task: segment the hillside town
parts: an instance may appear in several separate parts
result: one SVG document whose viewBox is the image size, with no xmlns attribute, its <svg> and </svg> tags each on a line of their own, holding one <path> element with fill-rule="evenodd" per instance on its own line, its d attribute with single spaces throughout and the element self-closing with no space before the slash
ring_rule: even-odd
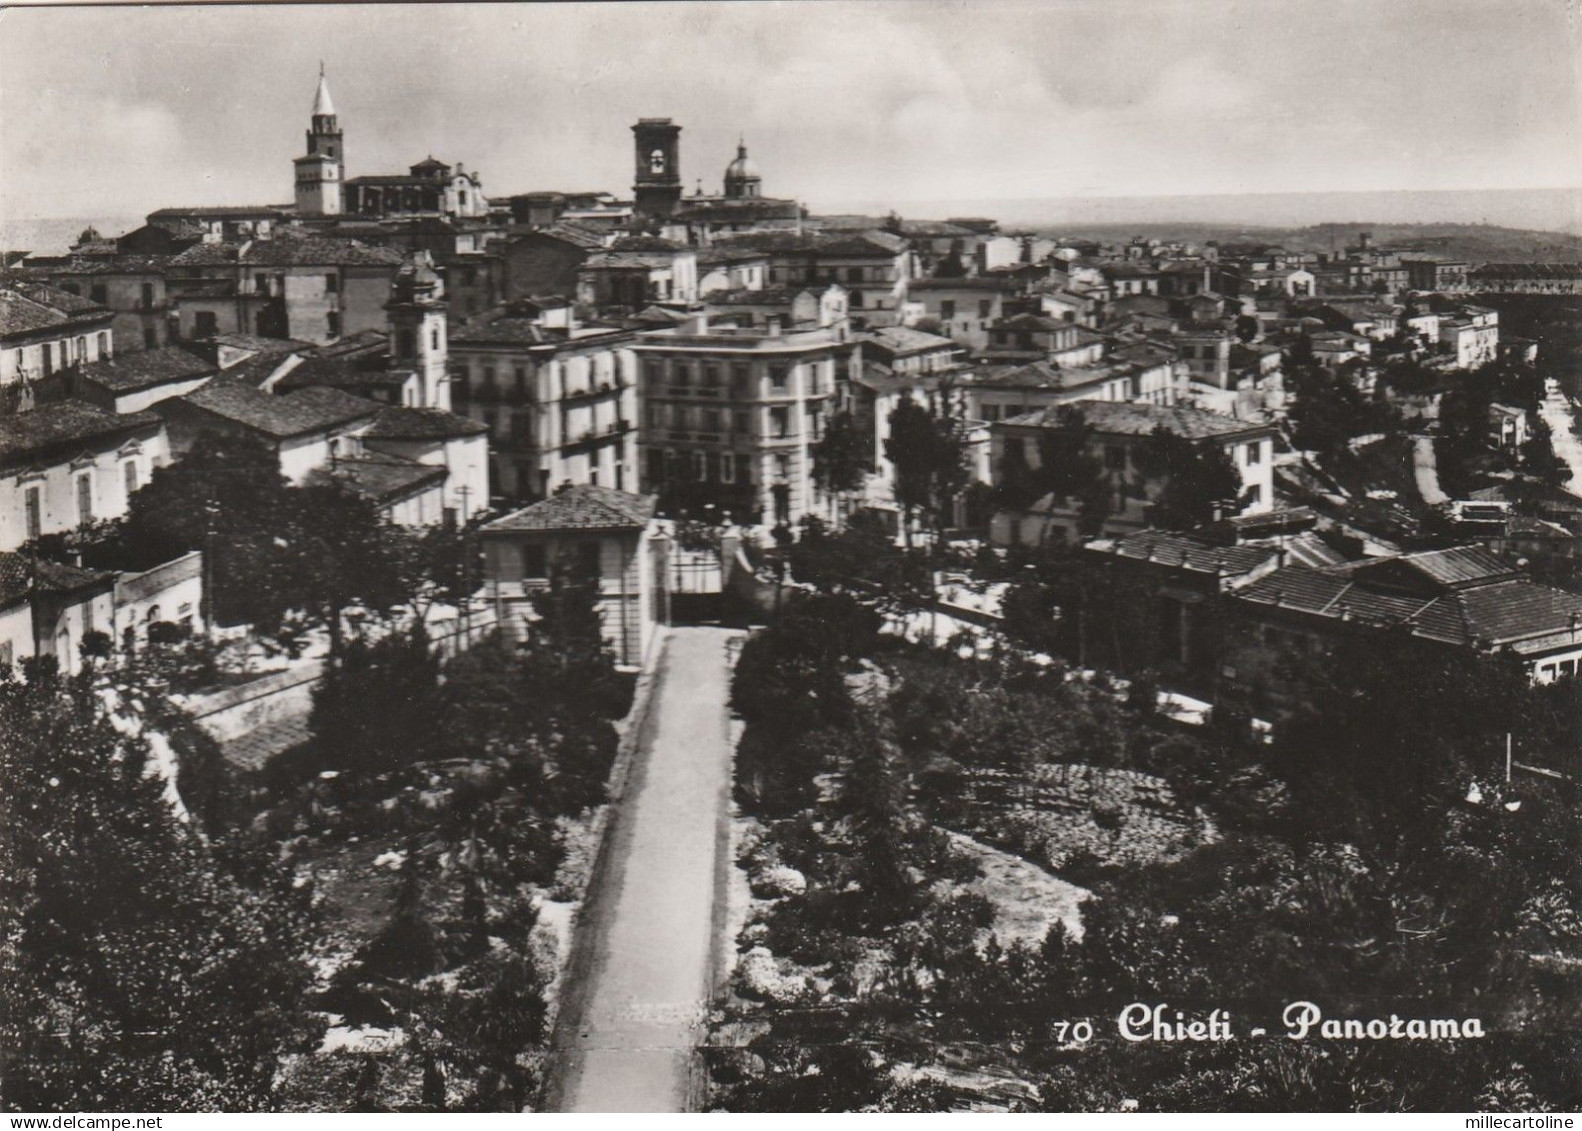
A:
<svg viewBox="0 0 1582 1131">
<path fill-rule="evenodd" d="M 38 825 L 6 849 L 4 1080 L 15 1110 L 1213 1110 L 1234 1094 L 1247 1110 L 1572 1110 L 1581 1099 L 1577 826 L 1582 698 L 1582 263 L 1466 262 L 1358 227 L 1332 250 L 1019 228 L 990 217 L 822 214 L 779 192 L 776 154 L 744 135 L 722 168 L 687 148 L 685 123 L 652 116 L 585 145 L 632 152 L 629 186 L 498 186 L 460 152 L 371 171 L 331 92 L 361 75 L 300 75 L 304 145 L 279 157 L 283 204 L 188 205 L 181 194 L 124 233 L 86 228 L 64 255 L 11 248 L 0 267 L 0 670 L 6 821 Z M 1284 1036 L 1279 1009 L 1310 1000 L 1335 1016 L 1475 1017 L 1492 1035 L 1471 1058 L 1453 1041 L 1349 1044 L 1334 1058 Z M 1255 1017 L 1282 1041 L 1135 1050 L 1114 1026 L 1129 1001 Z M 138 960 L 156 945 L 176 954 L 166 972 Z M 135 814 L 84 827 L 87 805 Z"/>
</svg>

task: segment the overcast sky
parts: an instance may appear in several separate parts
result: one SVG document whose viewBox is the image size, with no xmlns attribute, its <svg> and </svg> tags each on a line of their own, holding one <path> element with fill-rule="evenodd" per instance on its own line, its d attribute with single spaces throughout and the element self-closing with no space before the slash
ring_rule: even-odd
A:
<svg viewBox="0 0 1582 1131">
<path fill-rule="evenodd" d="M 419 5 L 7 10 L 0 14 L 0 214 L 18 217 L 137 214 L 164 205 L 287 202 L 322 57 L 346 139 L 348 175 L 400 171 L 429 153 L 480 170 L 490 196 L 550 188 L 630 191 L 631 123 L 641 116 L 670 116 L 682 124 L 682 177 L 715 192 L 740 132 L 764 174 L 765 192 L 827 205 L 846 201 L 1388 189 L 1556 187 L 1582 185 L 1582 14 L 1565 0 L 1073 0 L 954 3 L 824 2 Z"/>
</svg>

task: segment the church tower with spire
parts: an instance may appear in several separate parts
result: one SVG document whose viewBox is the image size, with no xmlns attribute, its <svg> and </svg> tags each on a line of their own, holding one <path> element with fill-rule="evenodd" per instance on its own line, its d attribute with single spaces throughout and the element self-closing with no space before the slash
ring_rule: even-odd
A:
<svg viewBox="0 0 1582 1131">
<path fill-rule="evenodd" d="M 322 63 L 309 128 L 306 137 L 307 154 L 294 160 L 296 209 L 299 216 L 336 216 L 343 212 L 344 154 L 342 132 L 338 125 Z"/>
</svg>

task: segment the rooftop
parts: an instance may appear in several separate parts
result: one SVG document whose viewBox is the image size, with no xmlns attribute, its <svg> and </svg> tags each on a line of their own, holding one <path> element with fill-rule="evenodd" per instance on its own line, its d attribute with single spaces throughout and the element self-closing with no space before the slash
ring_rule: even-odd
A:
<svg viewBox="0 0 1582 1131">
<path fill-rule="evenodd" d="M 1536 584 L 1475 547 L 1461 547 L 1454 550 L 1404 555 L 1323 569 L 1295 565 L 1274 572 L 1238 593 L 1237 598 L 1250 604 L 1288 609 L 1308 615 L 1381 627 L 1404 626 L 1418 637 L 1458 645 L 1494 646 L 1511 645 L 1518 653 L 1557 639 L 1582 638 L 1582 596 Z M 1414 573 L 1419 581 L 1415 587 L 1401 582 Z M 1451 561 L 1433 556 L 1453 554 Z"/>
<path fill-rule="evenodd" d="M 381 408 L 373 422 L 363 434 L 367 438 L 396 440 L 419 439 L 447 439 L 485 434 L 490 430 L 485 423 L 440 409 L 399 406 Z"/>
<path fill-rule="evenodd" d="M 1145 530 L 1122 538 L 1089 542 L 1085 550 L 1119 558 L 1155 563 L 1194 572 L 1242 575 L 1278 560 L 1278 551 L 1265 546 L 1221 545 L 1188 535 L 1156 530 Z"/>
<path fill-rule="evenodd" d="M 114 392 L 126 393 L 174 382 L 210 375 L 217 372 L 217 366 L 183 347 L 169 345 L 155 349 L 118 355 L 111 359 L 84 364 L 79 371 L 81 378 Z"/>
<path fill-rule="evenodd" d="M 575 529 L 628 529 L 645 527 L 653 516 L 656 504 L 655 496 L 633 494 L 606 487 L 577 484 L 555 495 L 491 522 L 482 528 L 486 531 L 541 531 Z"/>
<path fill-rule="evenodd" d="M 431 483 L 443 481 L 448 473 L 443 465 L 424 464 L 377 452 L 370 452 L 356 457 L 337 459 L 326 472 L 329 477 L 344 484 L 357 494 L 380 503 L 394 502 Z"/>
<path fill-rule="evenodd" d="M 1148 436 L 1160 427 L 1191 439 L 1226 438 L 1247 435 L 1273 435 L 1273 426 L 1238 419 L 1222 414 L 1186 407 L 1094 401 L 1085 401 L 1077 404 L 1057 406 L 1021 415 L 1001 422 L 1004 426 L 1039 427 L 1059 427 L 1068 411 L 1080 410 L 1088 424 L 1102 434 Z"/>
<path fill-rule="evenodd" d="M 75 455 L 80 453 L 82 446 L 106 441 L 117 442 L 136 433 L 157 430 L 162 424 L 160 417 L 147 412 L 117 414 L 80 401 L 70 400 L 42 405 L 26 412 L 0 417 L 0 466 L 13 467 L 64 452 Z"/>
<path fill-rule="evenodd" d="M 33 592 L 67 593 L 111 582 L 114 574 L 70 566 L 41 558 L 36 558 L 13 552 L 0 552 L 0 608 L 9 607 L 25 599 Z"/>
<path fill-rule="evenodd" d="M 221 379 L 173 403 L 185 403 L 276 439 L 286 439 L 322 431 L 373 416 L 381 407 L 371 401 L 332 388 L 312 387 L 278 396 L 265 393 L 244 383 Z"/>
</svg>

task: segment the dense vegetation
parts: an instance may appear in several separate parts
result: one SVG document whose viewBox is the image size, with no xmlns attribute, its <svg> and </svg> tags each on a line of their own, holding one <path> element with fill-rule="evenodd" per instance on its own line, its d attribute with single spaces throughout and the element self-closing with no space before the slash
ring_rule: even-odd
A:
<svg viewBox="0 0 1582 1131">
<path fill-rule="evenodd" d="M 740 941 L 744 953 L 710 1053 L 715 1103 L 729 1110 L 935 1110 L 977 1102 L 1044 1110 L 1571 1110 L 1581 1101 L 1578 959 L 1582 957 L 1575 789 L 1530 778 L 1504 785 L 1501 761 L 1507 729 L 1521 755 L 1563 762 L 1582 723 L 1574 685 L 1535 689 L 1502 661 L 1425 650 L 1409 640 L 1287 661 L 1312 689 L 1306 715 L 1265 742 L 1232 717 L 1192 731 L 1159 720 L 1146 697 L 1006 653 L 973 659 L 876 635 L 874 621 L 850 595 L 808 595 L 789 601 L 777 621 L 746 644 L 732 694 L 747 725 L 738 766 L 739 802 L 760 828 L 743 861 L 761 905 Z M 1209 822 L 1196 847 L 1150 859 L 1071 857 L 1067 874 L 1093 890 L 1082 906 L 1080 939 L 1057 923 L 1040 942 L 1002 942 L 990 929 L 996 913 L 973 889 L 975 866 L 946 829 L 1021 848 L 1012 834 L 1061 766 L 1089 765 L 1159 780 Z M 1318 1002 L 1327 1017 L 1478 1017 L 1488 1036 L 1462 1041 L 1286 1039 L 1280 1017 L 1287 1002 Z M 1134 1044 L 1117 1038 L 1117 1012 L 1132 1002 L 1165 1002 L 1194 1016 L 1230 1010 L 1239 1039 L 1216 1044 Z M 1120 843 L 1142 836 L 1150 818 L 1117 809 L 1088 815 Z M 1073 1042 L 1068 1022 L 1090 1021 L 1093 1038 Z"/>
</svg>

